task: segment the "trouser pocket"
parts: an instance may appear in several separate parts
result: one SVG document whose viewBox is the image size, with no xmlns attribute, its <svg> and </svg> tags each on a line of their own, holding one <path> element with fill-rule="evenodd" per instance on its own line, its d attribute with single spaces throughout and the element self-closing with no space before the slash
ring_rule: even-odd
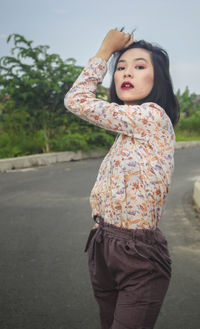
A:
<svg viewBox="0 0 200 329">
<path fill-rule="evenodd" d="M 167 246 L 167 244 L 154 241 L 155 242 L 147 243 L 143 241 L 136 241 L 134 245 L 135 251 L 138 256 L 145 260 L 146 259 L 147 260 L 157 268 L 157 270 L 161 272 L 167 276 L 168 278 L 171 277 L 171 263 L 172 263 Z"/>
</svg>

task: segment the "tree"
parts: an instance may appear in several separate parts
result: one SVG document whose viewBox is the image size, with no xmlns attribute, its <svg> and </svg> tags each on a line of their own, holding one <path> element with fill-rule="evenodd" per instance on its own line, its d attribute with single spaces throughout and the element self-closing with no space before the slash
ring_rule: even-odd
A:
<svg viewBox="0 0 200 329">
<path fill-rule="evenodd" d="M 50 152 L 50 146 L 49 142 L 58 127 L 64 125 L 69 121 L 74 119 L 72 114 L 67 116 L 63 104 L 63 96 L 71 86 L 80 73 L 83 68 L 76 65 L 75 59 L 71 58 L 63 61 L 58 54 L 48 54 L 49 46 L 42 46 L 32 47 L 33 41 L 28 41 L 21 35 L 17 34 L 13 34 L 8 37 L 7 42 L 13 40 L 14 46 L 11 51 L 11 56 L 5 56 L 0 59 L 1 117 L 1 122 L 4 121 L 4 129 L 7 123 L 7 128 L 12 126 L 13 135 L 20 131 L 25 131 L 33 134 L 37 134 L 42 141 L 43 147 L 43 151 Z"/>
<path fill-rule="evenodd" d="M 197 97 L 195 93 L 190 93 L 189 89 L 190 88 L 186 87 L 184 92 L 181 95 L 180 88 L 177 92 L 177 98 L 179 102 L 180 106 L 180 110 L 182 114 L 186 117 L 188 117 L 192 115 L 198 110 L 199 110 L 199 103 L 198 105 L 195 101 L 196 97 Z"/>
</svg>

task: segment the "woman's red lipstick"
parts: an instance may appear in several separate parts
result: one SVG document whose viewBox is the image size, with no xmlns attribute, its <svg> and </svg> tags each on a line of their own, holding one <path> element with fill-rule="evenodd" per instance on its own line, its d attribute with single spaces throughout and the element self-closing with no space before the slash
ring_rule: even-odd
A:
<svg viewBox="0 0 200 329">
<path fill-rule="evenodd" d="M 129 89 L 134 88 L 133 84 L 129 82 L 126 82 L 126 81 L 122 83 L 121 88 L 124 89 Z"/>
</svg>

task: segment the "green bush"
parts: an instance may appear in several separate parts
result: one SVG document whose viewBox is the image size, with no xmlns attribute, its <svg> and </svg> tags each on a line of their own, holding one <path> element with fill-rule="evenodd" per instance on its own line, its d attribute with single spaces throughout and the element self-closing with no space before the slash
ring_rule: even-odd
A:
<svg viewBox="0 0 200 329">
<path fill-rule="evenodd" d="M 177 131 L 188 131 L 189 133 L 193 132 L 195 133 L 199 133 L 200 135 L 200 111 L 197 112 L 191 116 L 186 118 L 180 118 L 179 122 L 176 128 Z"/>
<path fill-rule="evenodd" d="M 61 136 L 58 137 L 51 140 L 50 141 L 51 150 L 54 151 L 79 151 L 77 150 L 89 151 L 89 148 L 85 139 L 84 136 L 78 133 L 73 133 L 75 134 L 69 134 Z"/>
<path fill-rule="evenodd" d="M 114 137 L 110 135 L 103 131 L 99 131 L 101 132 L 96 132 L 91 134 L 86 137 L 87 143 L 93 148 L 100 149 L 104 148 L 108 148 L 112 145 L 114 141 Z"/>
<path fill-rule="evenodd" d="M 50 142 L 50 146 L 52 151 L 76 151 L 81 150 L 87 152 L 88 152 L 92 149 L 105 149 L 109 148 L 112 144 L 115 138 L 110 135 L 106 134 L 106 132 L 94 132 L 90 134 L 84 134 L 76 133 L 68 134 L 57 136 L 53 139 Z"/>
<path fill-rule="evenodd" d="M 25 131 L 21 131 L 10 138 L 10 137 L 8 133 L 2 133 L 0 136 L 0 158 L 5 158 L 14 157 L 33 154 L 36 153 L 42 153 L 42 149 L 41 149 L 40 145 L 37 144 L 34 139 L 34 136 L 31 135 L 27 135 Z"/>
</svg>

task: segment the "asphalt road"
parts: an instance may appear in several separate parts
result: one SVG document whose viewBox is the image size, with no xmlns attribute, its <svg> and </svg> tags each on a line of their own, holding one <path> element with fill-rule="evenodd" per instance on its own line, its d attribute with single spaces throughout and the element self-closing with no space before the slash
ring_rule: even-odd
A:
<svg viewBox="0 0 200 329">
<path fill-rule="evenodd" d="M 0 329 L 100 329 L 97 306 L 92 293 L 87 266 L 87 257 L 83 251 L 88 233 L 92 225 L 91 212 L 89 201 L 89 195 L 95 181 L 98 169 L 102 159 L 96 159 L 64 163 L 51 166 L 11 172 L 0 174 L 0 189 L 1 193 L 0 204 Z M 175 151 L 175 171 L 167 201 L 167 206 L 163 215 L 160 226 L 167 238 L 173 263 L 173 274 L 170 286 L 155 329 L 200 329 L 200 217 L 194 207 L 192 200 L 193 184 L 196 177 L 200 175 L 200 147 L 187 148 Z"/>
</svg>

